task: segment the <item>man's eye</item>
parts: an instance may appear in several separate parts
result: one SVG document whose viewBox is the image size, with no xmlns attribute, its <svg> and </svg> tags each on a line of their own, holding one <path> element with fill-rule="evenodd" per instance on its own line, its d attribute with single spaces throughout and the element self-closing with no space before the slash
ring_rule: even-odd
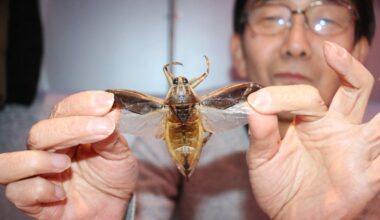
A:
<svg viewBox="0 0 380 220">
<path fill-rule="evenodd" d="M 320 18 L 313 22 L 313 24 L 314 30 L 319 31 L 321 31 L 323 29 L 340 28 L 340 23 L 332 19 L 326 18 Z"/>
<path fill-rule="evenodd" d="M 321 25 L 325 25 L 337 23 L 333 20 L 328 18 L 319 18 L 317 23 Z"/>
<path fill-rule="evenodd" d="M 282 17 L 276 16 L 266 16 L 268 17 L 263 17 L 260 22 L 260 23 L 265 24 L 280 25 L 284 25 L 286 24 L 286 20 Z"/>
</svg>

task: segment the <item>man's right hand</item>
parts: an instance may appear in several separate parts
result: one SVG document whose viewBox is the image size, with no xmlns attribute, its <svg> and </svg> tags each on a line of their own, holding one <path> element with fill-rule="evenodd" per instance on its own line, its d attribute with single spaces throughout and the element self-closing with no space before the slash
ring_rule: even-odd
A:
<svg viewBox="0 0 380 220">
<path fill-rule="evenodd" d="M 125 139 L 115 129 L 119 113 L 116 109 L 111 111 L 114 99 L 113 94 L 100 91 L 92 91 L 75 94 L 66 98 L 56 105 L 49 119 L 38 122 L 31 128 L 28 139 L 28 151 L 0 154 L 0 165 L 5 172 L 0 172 L 0 184 L 7 184 L 6 195 L 15 206 L 30 216 L 40 219 L 122 219 L 136 184 L 137 178 L 137 163 L 131 152 Z"/>
</svg>

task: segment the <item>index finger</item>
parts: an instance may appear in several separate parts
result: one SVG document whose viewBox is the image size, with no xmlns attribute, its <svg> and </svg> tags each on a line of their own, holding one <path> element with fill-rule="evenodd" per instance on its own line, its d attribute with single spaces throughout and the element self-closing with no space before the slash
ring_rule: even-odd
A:
<svg viewBox="0 0 380 220">
<path fill-rule="evenodd" d="M 362 121 L 372 88 L 374 83 L 374 79 L 371 73 L 357 60 L 347 51 L 343 48 L 334 43 L 326 42 L 324 49 L 326 60 L 330 67 L 335 70 L 338 75 L 341 82 L 341 85 L 335 95 L 330 106 L 330 109 L 345 116 L 351 123 L 359 123 Z"/>
<path fill-rule="evenodd" d="M 55 118 L 73 116 L 100 116 L 104 115 L 108 113 L 112 107 L 114 100 L 114 94 L 103 91 L 86 91 L 84 92 L 77 93 L 63 99 L 63 100 L 56 104 L 49 118 Z"/>
</svg>

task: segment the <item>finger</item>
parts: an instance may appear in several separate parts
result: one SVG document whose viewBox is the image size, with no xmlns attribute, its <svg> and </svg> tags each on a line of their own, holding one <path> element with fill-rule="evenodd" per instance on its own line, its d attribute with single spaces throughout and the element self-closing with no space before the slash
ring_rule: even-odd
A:
<svg viewBox="0 0 380 220">
<path fill-rule="evenodd" d="M 106 117 L 86 116 L 71 116 L 73 117 L 56 118 L 40 121 L 32 127 L 29 133 L 28 141 L 27 141 L 29 149 L 36 149 L 40 150 L 53 149 L 62 149 L 82 144 L 94 143 L 94 142 L 102 140 L 112 134 L 115 128 L 115 123 L 110 119 Z"/>
<path fill-rule="evenodd" d="M 101 141 L 97 142 L 92 145 L 93 149 L 101 156 L 107 159 L 112 160 L 118 160 L 126 158 L 130 156 L 130 149 L 128 148 L 128 144 L 124 137 L 118 132 L 116 130 L 114 133 L 107 138 Z M 115 109 L 106 115 L 106 117 L 110 119 L 116 124 L 119 119 L 120 114 L 119 110 Z"/>
<path fill-rule="evenodd" d="M 41 177 L 33 177 L 35 178 L 26 179 L 11 183 L 7 185 L 6 190 L 6 197 L 13 203 L 18 207 L 24 210 L 28 208 L 28 207 L 33 208 L 32 206 L 38 205 L 42 203 L 48 203 L 61 201 L 65 199 L 66 195 L 64 189 L 60 186 L 49 181 Z"/>
<path fill-rule="evenodd" d="M 108 160 L 120 160 L 125 158 L 129 155 L 126 155 L 129 151 L 128 143 L 120 133 L 116 132 L 112 133 L 109 137 L 105 139 L 95 143 L 92 145 L 92 149 L 99 155 Z"/>
<path fill-rule="evenodd" d="M 307 85 L 293 85 L 289 86 L 271 86 L 263 88 L 252 94 L 248 97 L 248 102 L 252 107 L 256 111 L 263 114 L 277 114 L 283 112 L 288 112 L 293 115 L 297 116 L 298 120 L 309 121 L 314 121 L 319 119 L 325 115 L 327 111 L 327 108 L 317 89 L 311 86 Z"/>
<path fill-rule="evenodd" d="M 250 169 L 254 169 L 260 166 L 272 158 L 278 152 L 281 141 L 277 117 L 275 114 L 268 114 L 264 115 L 256 112 L 254 112 L 248 116 L 250 140 L 250 146 L 249 150 L 247 154 L 247 162 Z"/>
<path fill-rule="evenodd" d="M 53 173 L 58 173 L 63 171 L 67 169 L 70 165 L 70 158 L 66 155 L 50 153 L 42 151 L 19 151 L 21 152 L 4 153 L 0 155 L 0 167 L 6 172 L 0 172 L 0 184 L 5 184 L 21 179 L 40 174 Z"/>
<path fill-rule="evenodd" d="M 109 112 L 112 107 L 114 101 L 114 97 L 112 93 L 110 93 L 103 91 L 87 91 L 72 95 L 67 97 L 57 104 L 55 106 L 51 114 L 50 118 L 54 118 L 72 116 L 100 116 L 104 115 Z"/>
<path fill-rule="evenodd" d="M 371 73 L 357 60 L 353 57 L 343 48 L 331 42 L 325 42 L 324 51 L 326 60 L 330 67 L 335 70 L 339 77 L 342 85 L 339 88 L 330 105 L 330 109 L 339 113 L 346 117 L 350 122 L 357 123 L 361 122 L 364 114 L 372 88 L 374 83 L 374 79 Z"/>
</svg>

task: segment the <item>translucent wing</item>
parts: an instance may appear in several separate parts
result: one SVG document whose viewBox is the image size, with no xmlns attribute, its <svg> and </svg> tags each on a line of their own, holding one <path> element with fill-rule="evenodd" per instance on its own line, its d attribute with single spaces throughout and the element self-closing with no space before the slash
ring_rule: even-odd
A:
<svg viewBox="0 0 380 220">
<path fill-rule="evenodd" d="M 201 98 L 200 104 L 198 107 L 201 113 L 202 117 L 202 121 L 204 128 L 211 132 L 217 132 L 225 130 L 234 128 L 242 125 L 247 124 L 247 117 L 250 111 L 252 111 L 251 107 L 248 105 L 247 100 L 248 95 L 263 87 L 255 83 L 241 83 L 222 88 L 212 92 Z"/>
<path fill-rule="evenodd" d="M 166 115 L 167 109 L 164 104 L 162 99 L 151 96 L 146 95 L 141 93 L 129 90 L 107 90 L 115 95 L 114 108 L 119 108 L 121 112 L 121 115 L 119 123 L 119 130 L 133 135 L 149 137 L 159 138 L 163 137 L 164 120 Z"/>
</svg>

